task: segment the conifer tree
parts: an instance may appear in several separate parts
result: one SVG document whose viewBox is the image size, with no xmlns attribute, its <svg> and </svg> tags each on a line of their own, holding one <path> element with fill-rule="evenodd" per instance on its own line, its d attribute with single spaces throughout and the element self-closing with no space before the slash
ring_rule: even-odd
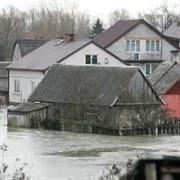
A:
<svg viewBox="0 0 180 180">
<path fill-rule="evenodd" d="M 96 36 L 96 35 L 100 33 L 104 30 L 103 26 L 103 22 L 98 18 L 97 19 L 93 25 L 90 33 L 90 37 L 92 38 Z"/>
</svg>

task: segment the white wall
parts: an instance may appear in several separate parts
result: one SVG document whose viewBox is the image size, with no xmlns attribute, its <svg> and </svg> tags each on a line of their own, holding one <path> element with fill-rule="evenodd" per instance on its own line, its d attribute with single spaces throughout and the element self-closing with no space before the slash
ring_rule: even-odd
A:
<svg viewBox="0 0 180 180">
<path fill-rule="evenodd" d="M 31 95 L 32 91 L 31 82 L 33 81 L 35 84 L 36 87 L 43 78 L 44 76 L 45 75 L 41 72 L 37 71 L 33 71 L 15 70 L 10 70 L 9 73 L 9 102 L 19 103 L 22 102 L 26 102 L 29 96 Z M 20 93 L 18 93 L 14 92 L 14 80 L 20 80 Z"/>
<path fill-rule="evenodd" d="M 90 54 L 97 55 L 98 59 L 98 65 L 115 66 L 126 66 L 125 64 L 121 62 L 116 58 L 108 53 L 97 46 L 95 44 L 91 43 L 79 51 L 69 57 L 65 60 L 61 62 L 61 64 L 70 65 L 86 65 L 85 56 Z M 108 58 L 109 63 L 107 64 L 105 64 L 105 58 Z"/>
</svg>

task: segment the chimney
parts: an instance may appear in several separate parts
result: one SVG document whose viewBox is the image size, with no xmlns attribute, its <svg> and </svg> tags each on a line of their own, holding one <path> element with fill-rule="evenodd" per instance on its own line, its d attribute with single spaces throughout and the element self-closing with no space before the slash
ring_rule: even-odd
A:
<svg viewBox="0 0 180 180">
<path fill-rule="evenodd" d="M 64 36 L 64 40 L 65 42 L 69 42 L 74 41 L 74 39 L 75 35 L 73 34 L 65 34 Z"/>
</svg>

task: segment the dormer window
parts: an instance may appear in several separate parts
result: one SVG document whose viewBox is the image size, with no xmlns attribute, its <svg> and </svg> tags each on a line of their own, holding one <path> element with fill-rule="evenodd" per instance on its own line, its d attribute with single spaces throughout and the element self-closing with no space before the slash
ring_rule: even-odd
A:
<svg viewBox="0 0 180 180">
<path fill-rule="evenodd" d="M 86 64 L 98 64 L 97 59 L 97 55 L 93 55 L 89 54 L 91 55 L 87 55 L 86 54 L 85 59 Z"/>
</svg>

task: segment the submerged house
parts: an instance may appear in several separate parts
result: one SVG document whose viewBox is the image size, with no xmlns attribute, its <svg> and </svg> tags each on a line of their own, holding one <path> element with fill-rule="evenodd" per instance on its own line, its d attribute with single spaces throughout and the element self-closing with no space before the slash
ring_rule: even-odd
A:
<svg viewBox="0 0 180 180">
<path fill-rule="evenodd" d="M 162 98 L 166 104 L 167 112 L 169 116 L 175 118 L 180 119 L 180 63 L 175 61 L 176 62 L 165 62 L 160 65 L 152 74 L 149 78 L 149 79 L 154 86 L 156 90 Z"/>
<path fill-rule="evenodd" d="M 43 78 L 47 71 L 51 65 L 57 63 L 67 65 L 85 65 L 87 66 L 92 65 L 99 66 L 103 65 L 108 66 L 126 66 L 126 64 L 119 58 L 105 49 L 88 39 L 79 40 L 75 40 L 73 34 L 67 34 L 64 39 L 54 39 L 49 41 L 42 45 L 38 48 L 29 53 L 19 60 L 11 62 L 13 63 L 7 67 L 9 74 L 9 103 L 14 104 L 16 103 L 27 102 L 27 100 L 36 87 Z"/>
<path fill-rule="evenodd" d="M 122 134 L 123 130 L 128 128 L 133 129 L 136 125 L 143 126 L 147 118 L 147 117 L 141 115 L 150 114 L 162 104 L 161 100 L 156 93 L 151 84 L 137 67 L 117 67 L 113 66 L 109 67 L 105 66 L 67 66 L 56 64 L 54 64 L 47 73 L 44 78 L 39 84 L 28 100 L 35 103 L 51 103 L 47 110 L 46 121 L 56 121 L 60 130 L 80 132 L 99 133 L 109 133 Z"/>
<path fill-rule="evenodd" d="M 168 37 L 159 32 L 157 29 L 142 19 L 136 19 L 134 20 L 121 20 L 119 21 L 109 28 L 96 36 L 93 40 L 94 41 L 101 46 L 114 54 L 119 57 L 123 60 L 131 65 L 139 66 L 145 75 L 149 76 L 161 62 L 166 61 L 170 61 L 180 59 L 180 54 L 179 52 L 180 48 L 179 44 L 180 40 L 173 38 Z"/>
</svg>

